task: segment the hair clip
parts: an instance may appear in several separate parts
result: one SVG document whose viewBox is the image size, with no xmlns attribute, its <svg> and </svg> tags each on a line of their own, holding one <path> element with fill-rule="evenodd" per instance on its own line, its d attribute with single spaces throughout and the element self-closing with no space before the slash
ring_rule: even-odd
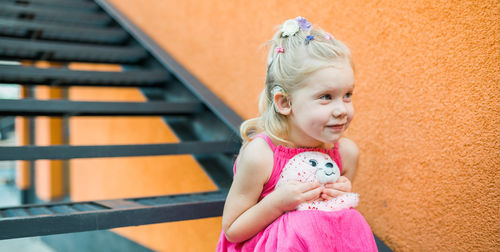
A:
<svg viewBox="0 0 500 252">
<path fill-rule="evenodd" d="M 309 22 L 304 18 L 300 16 L 299 16 L 294 20 L 296 20 L 300 28 L 304 31 L 308 31 L 310 30 L 312 25 L 311 24 L 310 22 Z"/>
<path fill-rule="evenodd" d="M 283 37 L 287 37 L 295 35 L 300 30 L 302 30 L 306 32 L 310 30 L 312 26 L 310 22 L 309 22 L 304 18 L 300 16 L 299 16 L 294 19 L 290 19 L 285 21 L 282 26 L 281 29 L 282 34 L 280 35 Z"/>
<path fill-rule="evenodd" d="M 329 34 L 326 34 L 325 37 L 326 41 L 327 40 L 333 39 L 333 36 Z"/>
<path fill-rule="evenodd" d="M 286 52 L 283 50 L 285 49 L 280 46 L 275 49 L 275 50 L 277 54 L 282 53 Z"/>
<path fill-rule="evenodd" d="M 281 28 L 282 36 L 283 37 L 287 37 L 295 35 L 300 29 L 299 24 L 296 20 L 292 19 L 288 19 L 290 20 L 285 21 Z"/>
<path fill-rule="evenodd" d="M 307 46 L 307 43 L 308 45 L 310 41 L 313 40 L 314 40 L 314 35 L 307 35 L 306 38 L 305 42 Z"/>
</svg>

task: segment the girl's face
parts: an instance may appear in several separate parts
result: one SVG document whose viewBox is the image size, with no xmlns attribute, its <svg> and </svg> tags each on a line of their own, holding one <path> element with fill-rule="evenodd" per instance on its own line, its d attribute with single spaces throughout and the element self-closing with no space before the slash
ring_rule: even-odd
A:
<svg viewBox="0 0 500 252">
<path fill-rule="evenodd" d="M 341 62 L 336 68 L 330 67 L 319 70 L 310 75 L 305 81 L 302 87 L 292 93 L 290 98 L 291 106 L 291 111 L 289 115 L 289 139 L 299 147 L 318 147 L 325 144 L 328 145 L 335 143 L 347 128 L 353 117 L 354 113 L 353 105 L 351 99 L 354 87 L 354 81 L 353 70 L 348 62 Z"/>
</svg>

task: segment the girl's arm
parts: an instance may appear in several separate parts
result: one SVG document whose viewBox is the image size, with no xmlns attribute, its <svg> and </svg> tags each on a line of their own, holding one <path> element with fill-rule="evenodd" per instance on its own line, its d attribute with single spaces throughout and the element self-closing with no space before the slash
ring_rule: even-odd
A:
<svg viewBox="0 0 500 252">
<path fill-rule="evenodd" d="M 227 197 L 225 205 L 222 223 L 224 232 L 228 241 L 233 242 L 241 242 L 250 238 L 266 227 L 286 211 L 295 209 L 297 205 L 305 201 L 318 198 L 322 189 L 319 184 L 312 184 L 292 183 L 281 187 L 271 193 L 259 202 L 258 200 L 264 186 L 270 177 L 273 166 L 273 152 L 265 141 L 260 138 L 256 138 L 247 145 L 240 153 L 237 163 L 237 171 L 235 175 L 233 183 Z"/>
<path fill-rule="evenodd" d="M 359 150 L 356 144 L 351 140 L 347 138 L 339 138 L 339 153 L 341 157 L 342 163 L 342 176 L 334 183 L 326 184 L 321 197 L 326 200 L 336 197 L 352 190 L 352 186 L 351 182 L 354 178 L 356 169 L 357 169 L 359 156 Z"/>
</svg>

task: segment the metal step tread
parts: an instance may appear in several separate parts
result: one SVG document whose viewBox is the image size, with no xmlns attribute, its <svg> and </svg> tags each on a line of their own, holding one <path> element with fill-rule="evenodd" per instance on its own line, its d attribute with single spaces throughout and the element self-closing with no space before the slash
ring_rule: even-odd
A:
<svg viewBox="0 0 500 252">
<path fill-rule="evenodd" d="M 128 38 L 128 34 L 123 30 L 118 28 L 96 27 L 70 25 L 63 23 L 58 24 L 45 22 L 34 22 L 30 20 L 19 20 L 0 17 L 0 35 L 9 36 L 31 38 L 33 37 L 42 39 L 53 40 L 76 41 L 81 42 L 94 43 L 117 44 L 123 43 Z"/>
<path fill-rule="evenodd" d="M 158 86 L 163 85 L 168 82 L 171 78 L 170 74 L 165 69 L 143 70 L 133 70 L 118 72 L 90 71 L 78 71 L 65 68 L 41 68 L 24 66 L 0 65 L 0 83 L 9 83 L 29 85 L 43 85 L 66 86 L 139 86 L 143 87 L 150 86 Z"/>
<path fill-rule="evenodd" d="M 98 12 L 92 12 L 94 13 L 87 12 L 65 11 L 56 10 L 50 7 L 36 6 L 25 6 L 5 4 L 0 8 L 0 17 L 8 17 L 10 18 L 49 22 L 64 22 L 65 24 L 95 26 L 107 26 L 113 21 L 109 16 L 104 13 Z"/>
<path fill-rule="evenodd" d="M 105 102 L 83 101 L 57 100 L 16 99 L 0 99 L 0 116 L 147 116 L 170 115 L 184 115 L 196 113 L 202 111 L 203 107 L 202 102 L 172 102 L 160 101 L 138 102 Z"/>
<path fill-rule="evenodd" d="M 177 155 L 191 154 L 195 155 L 200 154 L 225 153 L 235 154 L 239 150 L 240 144 L 236 142 L 222 141 L 213 141 L 209 142 L 199 141 L 185 141 L 187 142 L 155 144 L 116 145 L 91 145 L 81 146 L 63 145 L 41 146 L 11 146 L 13 147 L 0 146 L 0 161 L 11 160 L 31 160 L 48 159 L 61 160 L 81 158 L 125 157 L 142 156 Z"/>
<path fill-rule="evenodd" d="M 221 216 L 227 191 L 219 191 L 151 197 L 96 201 L 25 205 L 18 207 L 0 208 L 0 239 L 7 239 L 65 233 L 107 229 L 119 227 L 140 225 Z"/>
<path fill-rule="evenodd" d="M 29 59 L 53 61 L 66 61 L 95 62 L 118 63 L 135 63 L 147 56 L 146 51 L 140 47 L 110 46 L 103 45 L 81 44 L 62 42 L 55 42 L 39 41 L 26 39 L 4 38 L 0 37 L 0 57 L 18 59 Z"/>
<path fill-rule="evenodd" d="M 93 2 L 89 1 L 78 1 L 56 0 L 0 0 L 0 4 L 9 4 L 29 6 L 46 6 L 51 8 L 55 8 L 60 10 L 63 9 L 77 9 L 80 11 L 96 11 L 100 8 Z"/>
</svg>

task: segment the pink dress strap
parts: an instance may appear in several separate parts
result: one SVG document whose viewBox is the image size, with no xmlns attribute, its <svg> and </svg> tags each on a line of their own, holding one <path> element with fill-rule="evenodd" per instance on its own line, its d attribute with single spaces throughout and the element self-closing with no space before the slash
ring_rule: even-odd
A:
<svg viewBox="0 0 500 252">
<path fill-rule="evenodd" d="M 268 144 L 274 153 L 276 148 L 276 147 L 270 138 L 266 135 L 262 133 L 258 134 L 254 137 L 256 138 L 258 137 L 264 139 Z"/>
<path fill-rule="evenodd" d="M 337 141 L 334 146 L 334 147 L 331 152 L 332 152 L 333 159 L 337 164 L 339 168 L 339 169 L 342 173 L 342 160 L 339 151 L 339 144 Z"/>
</svg>

